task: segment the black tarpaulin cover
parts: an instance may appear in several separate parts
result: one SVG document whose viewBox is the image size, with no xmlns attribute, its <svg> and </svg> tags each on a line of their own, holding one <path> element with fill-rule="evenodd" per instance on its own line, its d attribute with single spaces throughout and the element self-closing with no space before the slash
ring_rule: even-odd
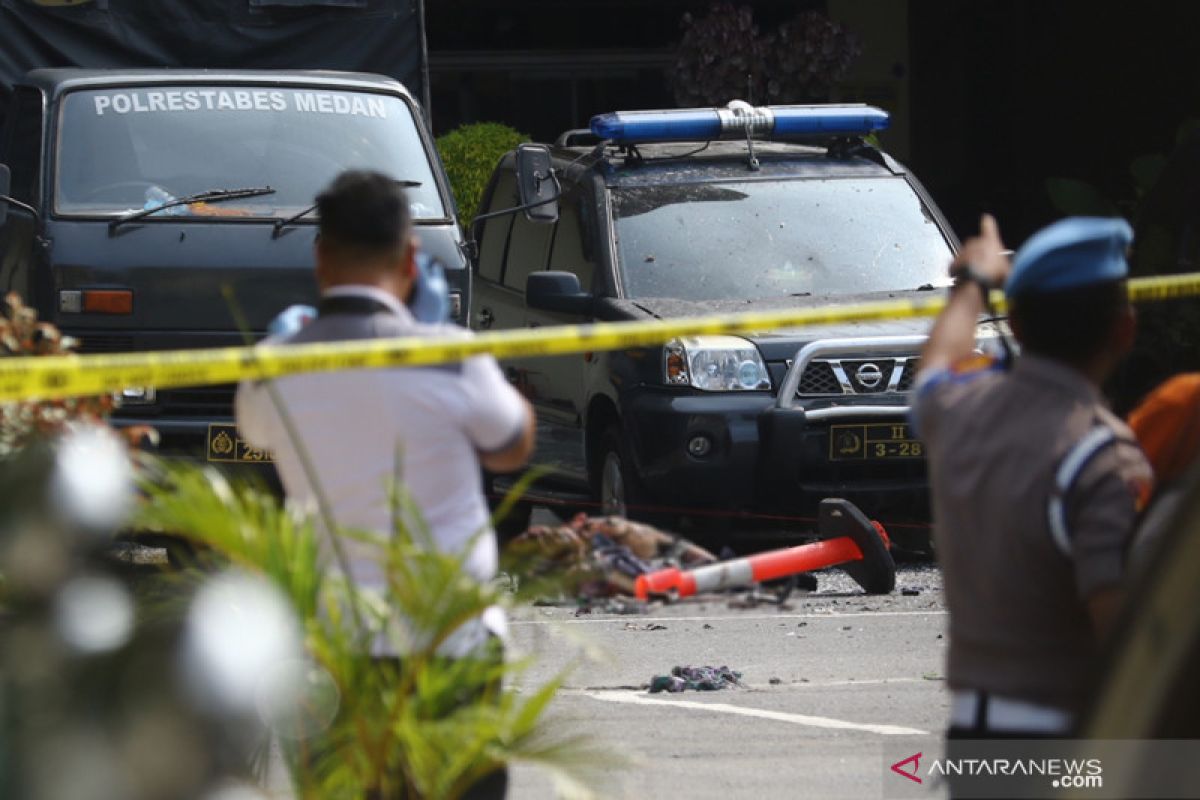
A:
<svg viewBox="0 0 1200 800">
<path fill-rule="evenodd" d="M 0 0 L 0 103 L 6 103 L 12 84 L 32 68 L 44 67 L 128 68 L 165 67 L 236 69 L 332 69 L 380 73 L 400 80 L 419 100 L 422 96 L 421 65 L 422 36 L 415 0 L 91 0 L 65 5 L 62 0 Z"/>
</svg>

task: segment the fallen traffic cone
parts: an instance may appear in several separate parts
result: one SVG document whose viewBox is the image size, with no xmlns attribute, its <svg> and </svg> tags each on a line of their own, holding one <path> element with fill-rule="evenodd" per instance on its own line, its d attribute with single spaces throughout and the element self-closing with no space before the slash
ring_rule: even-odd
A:
<svg viewBox="0 0 1200 800">
<path fill-rule="evenodd" d="M 680 597 L 752 584 L 839 565 L 869 594 L 888 594 L 895 588 L 895 565 L 890 552 L 890 541 L 882 524 L 869 520 L 854 504 L 842 499 L 826 499 L 819 504 L 818 531 L 821 541 L 710 565 L 687 571 L 670 568 L 639 576 L 635 585 L 636 597 L 645 600 L 651 595 L 674 592 Z"/>
</svg>

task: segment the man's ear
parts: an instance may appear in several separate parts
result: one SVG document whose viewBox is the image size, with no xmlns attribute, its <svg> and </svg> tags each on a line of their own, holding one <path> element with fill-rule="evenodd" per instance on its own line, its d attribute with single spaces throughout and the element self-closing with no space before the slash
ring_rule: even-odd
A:
<svg viewBox="0 0 1200 800">
<path fill-rule="evenodd" d="M 314 243 L 313 247 L 314 267 L 314 273 L 319 289 L 323 290 L 327 283 L 328 265 L 327 263 L 328 259 L 319 236 Z"/>
<path fill-rule="evenodd" d="M 416 236 L 412 236 L 409 240 L 405 255 L 406 263 L 405 269 L 407 277 L 412 281 L 416 281 L 418 275 L 415 257 L 419 247 L 419 240 Z"/>
<path fill-rule="evenodd" d="M 1011 314 L 1011 308 L 1007 319 L 1008 325 L 1014 337 L 1019 344 L 1023 344 L 1023 332 L 1022 327 L 1018 319 Z"/>
<path fill-rule="evenodd" d="M 1123 354 L 1128 352 L 1132 349 L 1136 339 L 1137 327 L 1137 316 L 1135 308 L 1131 305 L 1126 305 L 1118 318 L 1114 333 L 1114 343 L 1116 351 Z"/>
</svg>

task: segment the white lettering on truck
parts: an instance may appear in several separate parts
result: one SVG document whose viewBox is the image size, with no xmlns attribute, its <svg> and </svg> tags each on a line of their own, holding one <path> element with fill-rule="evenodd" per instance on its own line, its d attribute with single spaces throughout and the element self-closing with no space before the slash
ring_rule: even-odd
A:
<svg viewBox="0 0 1200 800">
<path fill-rule="evenodd" d="M 222 110 L 268 112 L 286 112 L 290 109 L 297 112 L 342 115 L 384 119 L 388 117 L 386 100 L 382 96 L 356 93 L 293 91 L 290 107 L 286 92 L 266 89 L 241 90 L 188 89 L 113 92 L 93 95 L 95 114 L 163 113 Z"/>
</svg>

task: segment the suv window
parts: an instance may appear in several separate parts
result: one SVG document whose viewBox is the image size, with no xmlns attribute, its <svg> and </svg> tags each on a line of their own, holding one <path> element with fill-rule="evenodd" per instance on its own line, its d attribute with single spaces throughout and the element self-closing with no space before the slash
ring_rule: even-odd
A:
<svg viewBox="0 0 1200 800">
<path fill-rule="evenodd" d="M 621 272 L 628 296 L 708 300 L 849 294 L 947 285 L 945 265 L 952 255 L 947 240 L 909 183 L 902 177 L 880 177 L 679 184 L 619 188 L 612 191 Z"/>
<path fill-rule="evenodd" d="M 546 269 L 550 239 L 555 226 L 549 224 L 530 222 L 523 213 L 517 212 L 514 217 L 503 279 L 504 286 L 524 293 L 527 278 L 532 272 Z"/>
<path fill-rule="evenodd" d="M 42 96 L 40 91 L 29 87 L 17 87 L 10 105 L 4 149 L 1 160 L 8 165 L 11 171 L 11 189 L 12 197 L 34 205 L 37 197 L 37 179 L 40 160 L 42 135 Z"/>
<path fill-rule="evenodd" d="M 567 271 L 578 275 L 581 287 L 585 290 L 592 288 L 595 272 L 595 264 L 587 258 L 584 243 L 580 202 L 577 197 L 571 194 L 563 195 L 560 205 L 560 218 L 555 231 L 548 269 Z"/>
<path fill-rule="evenodd" d="M 502 273 L 510 235 L 515 214 L 506 214 L 483 221 L 478 235 L 480 240 L 479 271 L 480 277 L 498 283 Z M 497 212 L 517 206 L 517 194 L 515 174 L 512 170 L 502 170 L 497 173 L 496 183 L 486 212 Z"/>
</svg>

